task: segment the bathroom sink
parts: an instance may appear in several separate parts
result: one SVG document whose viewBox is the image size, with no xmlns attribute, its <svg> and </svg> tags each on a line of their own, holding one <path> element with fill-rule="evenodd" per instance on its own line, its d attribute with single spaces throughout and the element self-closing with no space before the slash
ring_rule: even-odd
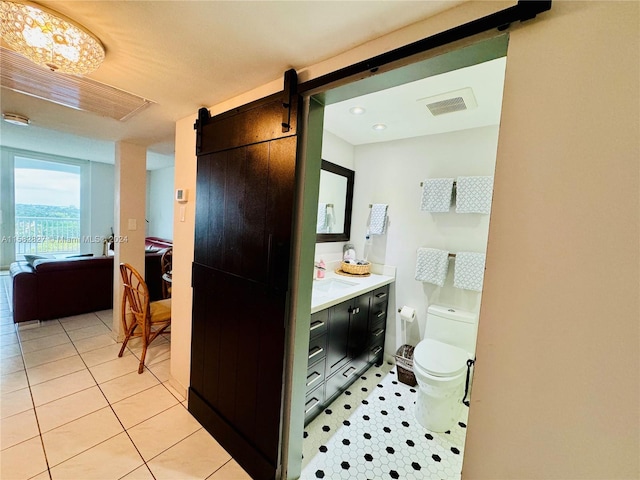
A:
<svg viewBox="0 0 640 480">
<path fill-rule="evenodd" d="M 345 280 L 337 279 L 332 278 L 332 279 L 321 280 L 313 282 L 312 295 L 315 296 L 324 296 L 341 293 L 340 292 L 348 288 L 359 285 L 357 283 L 351 282 Z"/>
</svg>

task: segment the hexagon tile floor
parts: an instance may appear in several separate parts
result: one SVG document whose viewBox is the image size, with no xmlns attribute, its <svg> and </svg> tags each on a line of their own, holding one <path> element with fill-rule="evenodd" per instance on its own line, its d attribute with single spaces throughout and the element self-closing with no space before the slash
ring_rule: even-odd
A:
<svg viewBox="0 0 640 480">
<path fill-rule="evenodd" d="M 462 466 L 462 454 L 465 441 L 468 408 L 464 408 L 458 423 L 447 433 L 432 433 L 423 428 L 415 419 L 413 412 L 418 391 L 398 381 L 395 366 L 385 362 L 382 366 L 373 366 L 305 428 L 303 446 L 303 460 L 301 480 L 330 479 L 371 480 L 390 479 L 425 480 L 430 479 L 459 480 Z"/>
</svg>

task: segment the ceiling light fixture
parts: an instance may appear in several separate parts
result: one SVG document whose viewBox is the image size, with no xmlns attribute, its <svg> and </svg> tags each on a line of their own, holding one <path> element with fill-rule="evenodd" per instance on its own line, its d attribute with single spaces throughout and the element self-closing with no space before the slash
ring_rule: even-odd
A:
<svg viewBox="0 0 640 480">
<path fill-rule="evenodd" d="M 27 117 L 19 114 L 11 113 L 3 113 L 2 116 L 3 120 L 7 122 L 15 125 L 24 126 L 28 126 L 30 123 L 30 119 Z"/>
<path fill-rule="evenodd" d="M 387 125 L 380 123 L 376 124 L 375 123 L 372 127 L 374 130 L 379 131 L 385 130 L 387 127 Z"/>
<path fill-rule="evenodd" d="M 365 108 L 359 106 L 355 106 L 351 108 L 350 107 L 349 111 L 351 114 L 356 115 L 361 115 L 365 113 L 366 112 Z"/>
<path fill-rule="evenodd" d="M 2 0 L 0 10 L 0 32 L 3 40 L 14 50 L 37 64 L 58 72 L 83 75 L 92 72 L 98 68 L 104 59 L 105 51 L 103 46 L 97 37 L 80 25 L 58 13 L 31 2 L 17 2 Z"/>
</svg>

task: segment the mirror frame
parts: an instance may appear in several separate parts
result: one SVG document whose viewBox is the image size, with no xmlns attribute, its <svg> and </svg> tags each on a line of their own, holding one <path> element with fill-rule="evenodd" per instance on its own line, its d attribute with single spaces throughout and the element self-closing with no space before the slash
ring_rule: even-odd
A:
<svg viewBox="0 0 640 480">
<path fill-rule="evenodd" d="M 316 243 L 338 242 L 350 240 L 351 221 L 352 217 L 353 196 L 355 172 L 352 170 L 322 159 L 321 169 L 347 178 L 347 187 L 345 203 L 344 228 L 342 233 L 316 233 Z"/>
</svg>

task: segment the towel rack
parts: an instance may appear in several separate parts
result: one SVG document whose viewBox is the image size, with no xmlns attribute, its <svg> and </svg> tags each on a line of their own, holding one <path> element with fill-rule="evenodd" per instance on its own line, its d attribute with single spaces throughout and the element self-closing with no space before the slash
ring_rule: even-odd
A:
<svg viewBox="0 0 640 480">
<path fill-rule="evenodd" d="M 457 184 L 457 181 L 454 181 L 453 183 L 453 187 L 455 188 Z M 420 187 L 423 187 L 424 186 L 424 182 L 420 182 Z"/>
</svg>

